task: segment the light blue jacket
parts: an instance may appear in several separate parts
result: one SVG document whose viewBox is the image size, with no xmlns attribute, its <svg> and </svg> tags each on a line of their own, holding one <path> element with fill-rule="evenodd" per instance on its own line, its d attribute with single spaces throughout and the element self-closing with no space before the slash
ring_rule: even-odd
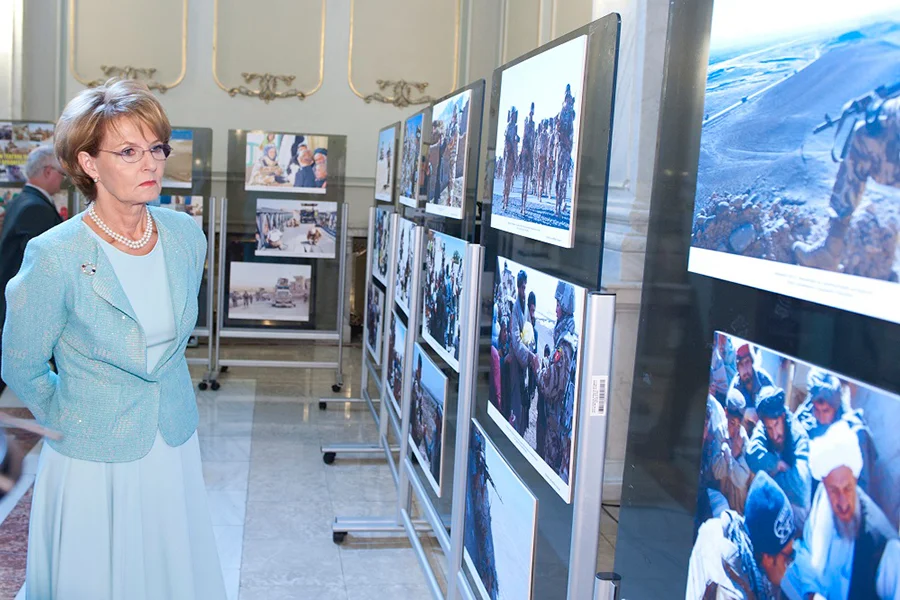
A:
<svg viewBox="0 0 900 600">
<path fill-rule="evenodd" d="M 163 208 L 150 208 L 163 246 L 175 318 L 175 339 L 151 373 L 147 372 L 146 337 L 103 249 L 82 222 L 81 214 L 29 241 L 20 272 L 7 284 L 6 295 L 8 309 L 2 335 L 2 378 L 31 411 L 40 424 L 63 433 L 62 441 L 47 440 L 51 447 L 68 457 L 103 462 L 124 462 L 139 459 L 150 451 L 158 429 L 169 446 L 178 446 L 188 440 L 197 428 L 198 410 L 184 352 L 198 315 L 198 295 L 206 254 L 206 237 L 190 216 Z M 54 357 L 59 375 L 52 372 L 47 361 Z"/>
</svg>

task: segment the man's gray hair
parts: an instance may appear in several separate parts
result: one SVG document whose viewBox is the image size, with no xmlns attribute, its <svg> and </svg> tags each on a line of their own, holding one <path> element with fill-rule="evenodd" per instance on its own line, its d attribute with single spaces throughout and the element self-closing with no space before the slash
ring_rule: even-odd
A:
<svg viewBox="0 0 900 600">
<path fill-rule="evenodd" d="M 61 170 L 60 164 L 56 156 L 55 150 L 52 145 L 41 145 L 33 149 L 29 154 L 25 167 L 25 174 L 27 179 L 31 179 L 39 175 L 40 171 L 47 166 L 51 166 Z"/>
</svg>

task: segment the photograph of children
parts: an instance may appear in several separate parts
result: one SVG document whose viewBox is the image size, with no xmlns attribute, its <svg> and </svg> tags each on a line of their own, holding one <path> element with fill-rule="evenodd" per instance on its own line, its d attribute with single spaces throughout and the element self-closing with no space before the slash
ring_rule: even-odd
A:
<svg viewBox="0 0 900 600">
<path fill-rule="evenodd" d="M 392 310 L 391 312 L 391 321 L 389 333 L 387 365 L 387 379 L 385 388 L 397 415 L 401 416 L 400 403 L 403 387 L 403 375 L 406 338 L 407 328 Z"/>
<path fill-rule="evenodd" d="M 252 262 L 231 262 L 230 267 L 229 292 L 227 310 L 227 319 L 237 319 L 309 322 L 311 279 L 311 266 Z"/>
<path fill-rule="evenodd" d="M 900 420 L 900 397 L 719 331 L 714 336 L 702 444 L 694 545 L 690 559 L 686 600 L 710 598 L 760 598 L 895 599 L 900 597 L 900 438 L 895 434 Z"/>
<path fill-rule="evenodd" d="M 413 257 L 415 224 L 408 220 L 400 218 L 399 223 L 397 264 L 395 287 L 395 300 L 399 308 L 408 316 L 412 283 L 412 272 L 415 267 L 417 257 Z"/>
<path fill-rule="evenodd" d="M 585 71 L 587 36 L 581 36 L 537 55 L 502 72 L 496 143 L 496 162 L 493 185 L 491 227 L 562 247 L 572 247 L 574 240 L 574 226 L 575 188 Z"/>
<path fill-rule="evenodd" d="M 499 256 L 494 284 L 494 305 L 492 311 L 492 339 L 488 414 L 565 502 L 571 501 L 573 452 L 577 419 L 576 401 L 579 381 L 581 343 L 586 290 Z"/>
<path fill-rule="evenodd" d="M 375 364 L 380 365 L 382 360 L 383 348 L 382 342 L 383 322 L 385 303 L 385 293 L 376 285 L 369 280 L 367 288 L 366 312 L 366 332 L 365 339 L 366 347 L 370 353 Z"/>
<path fill-rule="evenodd" d="M 173 128 L 169 142 L 172 151 L 166 161 L 162 184 L 162 188 L 191 188 L 192 182 L 193 158 L 193 131 Z"/>
<path fill-rule="evenodd" d="M 168 208 L 190 215 L 201 229 L 203 228 L 203 196 L 184 196 L 162 195 L 157 200 L 150 203 L 150 205 Z"/>
<path fill-rule="evenodd" d="M 900 128 L 900 5 L 882 0 L 862 0 L 850 3 L 833 0 L 795 0 L 787 6 L 775 0 L 750 5 L 740 0 L 715 0 L 689 261 L 689 271 L 898 323 L 900 296 L 900 154 L 895 150 Z"/>
<path fill-rule="evenodd" d="M 429 230 L 425 240 L 425 259 L 422 334 L 424 339 L 455 371 L 459 372 L 460 312 L 460 298 L 465 268 L 466 243 L 462 240 Z"/>
<path fill-rule="evenodd" d="M 262 132 L 249 132 L 246 137 L 246 159 L 245 190 L 249 191 L 321 194 L 326 193 L 327 173 L 327 159 L 328 137 L 324 136 Z"/>
<path fill-rule="evenodd" d="M 27 178 L 24 171 L 25 164 L 29 153 L 38 146 L 44 144 L 52 145 L 53 141 L 54 124 L 50 123 L 13 123 L 9 121 L 0 121 L 0 182 L 26 182 Z"/>
<path fill-rule="evenodd" d="M 499 452 L 478 422 L 472 419 L 466 483 L 464 560 L 473 577 L 478 596 L 484 600 L 529 600 L 533 598 L 534 559 L 536 531 L 537 499 Z"/>
<path fill-rule="evenodd" d="M 419 113 L 406 120 L 403 131 L 398 194 L 400 203 L 414 208 L 418 206 L 419 177 L 421 173 L 421 158 L 423 141 L 422 136 L 422 128 L 424 120 L 424 113 Z"/>
<path fill-rule="evenodd" d="M 385 202 L 393 202 L 394 181 L 396 156 L 396 143 L 397 129 L 395 125 L 381 130 L 379 136 L 377 154 L 375 185 L 375 200 Z"/>
<path fill-rule="evenodd" d="M 280 200 L 259 198 L 256 203 L 257 246 L 255 256 L 299 257 L 312 258 L 332 258 L 336 257 L 337 202 L 313 202 L 297 200 Z"/>
<path fill-rule="evenodd" d="M 392 224 L 392 212 L 382 209 L 376 209 L 374 229 L 372 275 L 387 287 L 387 282 L 388 266 L 390 261 Z"/>
<path fill-rule="evenodd" d="M 444 411 L 448 380 L 417 342 L 413 358 L 413 372 L 410 424 L 410 443 L 412 450 L 426 474 L 426 478 L 439 498 L 442 494 L 442 450 L 444 443 Z"/>
<path fill-rule="evenodd" d="M 431 144 L 428 149 L 423 178 L 426 200 L 426 212 L 462 220 L 466 186 L 467 149 L 468 145 L 469 107 L 472 95 L 471 90 L 467 90 L 434 106 L 431 125 L 432 131 Z"/>
</svg>

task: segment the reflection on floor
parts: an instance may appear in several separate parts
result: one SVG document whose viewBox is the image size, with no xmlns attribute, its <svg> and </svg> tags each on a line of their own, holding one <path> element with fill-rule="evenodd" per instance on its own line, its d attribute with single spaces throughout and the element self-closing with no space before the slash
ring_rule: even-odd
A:
<svg viewBox="0 0 900 600">
<path fill-rule="evenodd" d="M 430 597 L 421 569 L 406 537 L 349 535 L 341 547 L 332 542 L 331 524 L 335 516 L 392 516 L 396 507 L 396 492 L 384 460 L 339 458 L 335 465 L 325 466 L 319 449 L 322 443 L 375 441 L 378 435 L 369 411 L 359 404 L 330 404 L 327 411 L 319 411 L 318 402 L 321 396 L 332 396 L 333 371 L 322 371 L 234 368 L 220 379 L 221 390 L 197 392 L 200 415 L 199 436 L 205 479 L 229 600 L 268 600 L 314 598 L 318 600 L 423 599 Z M 28 507 L 40 442 L 26 460 L 27 475 L 16 490 L 0 503 L 0 600 L 16 597 L 24 581 Z M 611 507 L 603 521 L 600 569 L 611 570 L 617 509 Z M 345 385 L 342 395 L 355 396 L 359 379 L 360 349 L 352 348 L 345 355 Z M 435 540 L 422 538 L 434 568 L 442 570 L 446 562 Z M 8 390 L 0 399 L 0 407 L 22 406 Z M 444 574 L 439 572 L 439 581 L 444 585 Z M 199 379 L 200 369 L 192 373 Z"/>
</svg>

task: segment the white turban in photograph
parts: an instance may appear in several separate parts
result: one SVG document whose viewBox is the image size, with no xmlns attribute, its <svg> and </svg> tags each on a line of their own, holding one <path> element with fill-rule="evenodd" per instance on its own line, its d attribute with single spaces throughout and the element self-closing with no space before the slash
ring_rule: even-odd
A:
<svg viewBox="0 0 900 600">
<path fill-rule="evenodd" d="M 863 466 L 863 460 L 857 436 L 852 432 L 846 421 L 841 420 L 831 425 L 823 435 L 810 441 L 809 464 L 812 475 L 815 479 L 821 481 L 830 473 L 838 467 L 845 466 L 851 470 L 855 478 L 858 478 Z"/>
</svg>

